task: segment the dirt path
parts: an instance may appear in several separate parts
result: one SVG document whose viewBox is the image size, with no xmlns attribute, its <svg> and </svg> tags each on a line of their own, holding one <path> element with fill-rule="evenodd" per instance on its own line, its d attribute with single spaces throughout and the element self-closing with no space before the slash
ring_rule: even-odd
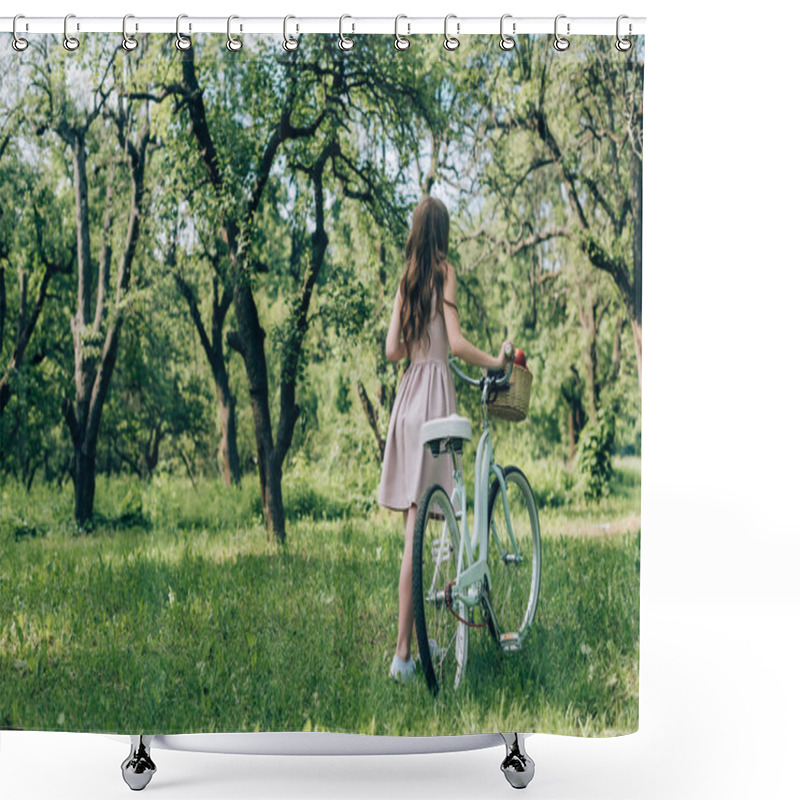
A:
<svg viewBox="0 0 800 800">
<path fill-rule="evenodd" d="M 641 515 L 637 515 L 604 521 L 559 518 L 542 521 L 542 533 L 544 537 L 564 536 L 583 537 L 608 537 L 621 534 L 635 534 L 641 530 Z"/>
</svg>

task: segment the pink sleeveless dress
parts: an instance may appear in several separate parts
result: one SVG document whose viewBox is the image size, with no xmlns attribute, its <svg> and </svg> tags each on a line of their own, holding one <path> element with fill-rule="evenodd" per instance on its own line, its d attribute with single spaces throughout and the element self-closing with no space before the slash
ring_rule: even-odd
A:
<svg viewBox="0 0 800 800">
<path fill-rule="evenodd" d="M 452 462 L 448 457 L 435 458 L 421 442 L 421 427 L 424 422 L 456 413 L 456 398 L 454 382 L 448 363 L 449 343 L 443 315 L 436 312 L 434 304 L 434 310 L 428 327 L 429 343 L 425 337 L 413 347 L 409 366 L 402 378 L 392 412 L 387 435 L 378 498 L 379 504 L 395 510 L 405 510 L 413 504 L 418 505 L 429 485 L 439 482 L 449 494 L 453 489 Z"/>
</svg>

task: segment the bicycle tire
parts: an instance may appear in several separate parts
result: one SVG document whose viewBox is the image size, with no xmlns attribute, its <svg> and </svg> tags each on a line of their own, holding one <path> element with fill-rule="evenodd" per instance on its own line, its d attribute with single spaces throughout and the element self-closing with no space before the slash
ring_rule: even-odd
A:
<svg viewBox="0 0 800 800">
<path fill-rule="evenodd" d="M 535 616 L 541 583 L 541 535 L 535 497 L 526 476 L 518 467 L 510 466 L 503 470 L 513 534 L 517 547 L 512 546 L 502 501 L 499 481 L 494 480 L 490 489 L 488 512 L 489 525 L 487 558 L 491 583 L 491 602 L 498 628 L 490 624 L 491 632 L 499 645 L 504 634 L 515 634 L 519 637 L 515 644 L 522 642 Z"/>
<path fill-rule="evenodd" d="M 465 669 L 468 651 L 468 627 L 459 621 L 454 611 L 464 618 L 466 612 L 461 602 L 449 603 L 448 591 L 457 578 L 460 547 L 460 532 L 451 500 L 441 485 L 433 485 L 427 490 L 419 507 L 415 525 L 412 568 L 412 593 L 420 662 L 428 687 L 434 696 L 445 686 L 459 687 Z M 429 640 L 437 644 L 434 649 Z"/>
</svg>

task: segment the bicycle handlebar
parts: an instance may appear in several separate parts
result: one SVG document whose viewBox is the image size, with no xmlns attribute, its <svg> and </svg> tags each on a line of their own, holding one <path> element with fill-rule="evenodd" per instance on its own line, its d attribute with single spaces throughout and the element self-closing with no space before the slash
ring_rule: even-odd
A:
<svg viewBox="0 0 800 800">
<path fill-rule="evenodd" d="M 458 377 L 468 384 L 482 389 L 488 379 L 490 387 L 500 388 L 508 384 L 511 377 L 513 365 L 513 360 L 509 361 L 505 374 L 499 377 L 488 372 L 479 379 L 472 378 L 465 374 L 457 365 L 457 360 L 454 356 L 449 359 L 449 366 Z"/>
</svg>

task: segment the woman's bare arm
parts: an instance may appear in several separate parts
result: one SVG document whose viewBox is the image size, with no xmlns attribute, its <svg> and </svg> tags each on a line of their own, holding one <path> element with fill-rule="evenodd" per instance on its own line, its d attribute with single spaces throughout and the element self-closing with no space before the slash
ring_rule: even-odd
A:
<svg viewBox="0 0 800 800">
<path fill-rule="evenodd" d="M 448 262 L 444 291 L 444 316 L 450 348 L 454 356 L 462 359 L 472 365 L 490 369 L 501 369 L 506 362 L 504 355 L 506 347 L 511 342 L 504 342 L 499 356 L 494 357 L 476 347 L 466 340 L 461 331 L 457 307 L 457 282 L 454 268 Z"/>
<path fill-rule="evenodd" d="M 406 344 L 401 340 L 400 321 L 401 295 L 399 286 L 395 296 L 392 315 L 386 340 L 385 349 L 387 359 L 393 362 L 398 361 L 408 356 Z"/>
</svg>

